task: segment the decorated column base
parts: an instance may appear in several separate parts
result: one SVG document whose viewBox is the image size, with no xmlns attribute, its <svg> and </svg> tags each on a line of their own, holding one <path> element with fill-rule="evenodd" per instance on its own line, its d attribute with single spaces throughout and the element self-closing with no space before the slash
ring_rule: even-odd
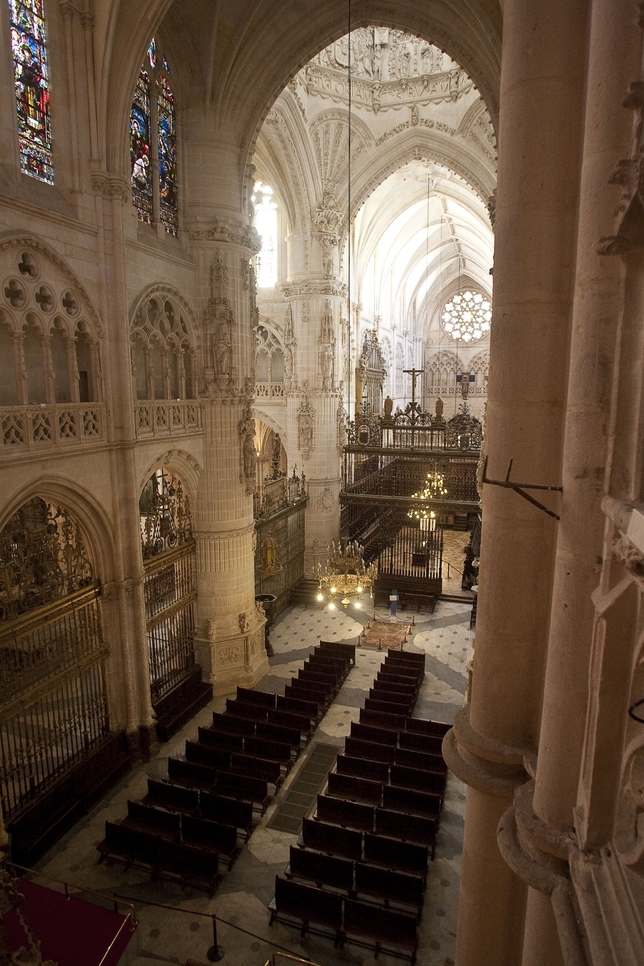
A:
<svg viewBox="0 0 644 966">
<path fill-rule="evenodd" d="M 213 695 L 218 696 L 234 693 L 237 686 L 252 688 L 270 670 L 264 642 L 265 634 L 265 619 L 257 610 L 251 621 L 245 614 L 239 614 L 240 632 L 229 635 L 217 633 L 214 620 L 207 622 L 207 629 L 205 634 L 195 636 L 195 647 L 199 661 L 203 667 L 204 680 L 213 685 Z"/>
</svg>

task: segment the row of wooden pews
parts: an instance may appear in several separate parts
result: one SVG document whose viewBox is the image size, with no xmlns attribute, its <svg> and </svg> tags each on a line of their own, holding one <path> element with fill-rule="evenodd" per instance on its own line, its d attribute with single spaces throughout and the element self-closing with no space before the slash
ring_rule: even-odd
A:
<svg viewBox="0 0 644 966">
<path fill-rule="evenodd" d="M 441 753 L 442 738 L 449 724 L 410 717 L 424 676 L 424 655 L 407 652 L 389 652 L 368 695 L 359 722 L 353 722 L 345 747 L 327 781 L 324 794 L 318 795 L 315 817 L 304 820 L 298 847 L 292 847 L 285 875 L 276 877 L 275 897 L 271 905 L 271 920 L 298 921 L 303 933 L 309 930 L 332 936 L 337 946 L 350 941 L 415 962 L 418 934 L 428 863 L 433 857 L 446 783 L 447 769 Z"/>
<path fill-rule="evenodd" d="M 317 648 L 301 669 L 302 685 L 291 688 L 295 693 L 282 696 L 238 686 L 235 699 L 226 699 L 225 713 L 214 713 L 210 727 L 199 727 L 197 739 L 186 741 L 184 756 L 168 758 L 168 774 L 163 781 L 148 780 L 148 792 L 141 802 L 128 802 L 128 814 L 118 823 L 106 822 L 105 837 L 98 847 L 101 860 L 106 857 L 149 870 L 154 878 L 164 876 L 213 893 L 221 878 L 220 857 L 230 869 L 253 828 L 255 812 L 263 815 L 303 747 L 308 742 L 322 714 L 339 689 L 355 660 L 355 647 L 335 645 Z"/>
</svg>

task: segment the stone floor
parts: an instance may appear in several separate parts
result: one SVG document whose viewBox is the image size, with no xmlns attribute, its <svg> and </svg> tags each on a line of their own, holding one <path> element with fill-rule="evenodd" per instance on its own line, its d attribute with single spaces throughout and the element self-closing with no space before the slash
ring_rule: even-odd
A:
<svg viewBox="0 0 644 966">
<path fill-rule="evenodd" d="M 181 890 L 178 884 L 164 881 L 151 884 L 146 873 L 117 864 L 99 863 L 96 846 L 104 836 L 104 821 L 119 819 L 125 814 L 127 800 L 144 796 L 148 777 L 161 778 L 167 771 L 167 756 L 181 754 L 186 738 L 196 737 L 197 726 L 210 724 L 212 710 L 222 710 L 226 699 L 219 696 L 149 761 L 138 766 L 40 861 L 38 868 L 49 875 L 111 896 L 115 893 L 135 899 L 140 922 L 130 966 L 152 966 L 159 963 L 183 963 L 190 958 L 204 963 L 213 938 L 210 920 L 197 913 L 216 913 L 219 920 L 218 937 L 229 966 L 264 966 L 276 946 L 325 966 L 339 962 L 354 966 L 377 966 L 372 952 L 351 944 L 335 951 L 331 941 L 317 936 L 301 940 L 297 930 L 278 923 L 269 928 L 268 904 L 273 896 L 275 875 L 284 871 L 295 836 L 266 828 L 285 791 L 271 805 L 212 900 L 196 890 Z M 466 602 L 439 601 L 433 615 L 422 611 L 414 615 L 413 633 L 405 648 L 426 652 L 426 675 L 414 713 L 450 722 L 462 703 L 466 684 L 465 667 L 473 635 L 469 628 L 470 607 Z M 426 901 L 421 925 L 418 961 L 423 966 L 444 966 L 453 960 L 465 797 L 463 784 L 450 775 L 434 861 L 428 875 Z M 317 607 L 295 606 L 284 612 L 273 627 L 271 640 L 274 652 L 269 673 L 257 687 L 279 693 L 319 639 L 355 641 L 372 609 L 366 609 L 346 612 Z M 341 746 L 385 655 L 376 649 L 359 649 L 355 664 L 337 698 L 315 733 L 314 740 Z M 389 966 L 399 961 L 382 955 L 376 963 Z M 297 765 L 283 788 L 287 789 L 302 765 Z M 151 902 L 169 905 L 171 910 L 154 907 Z M 379 608 L 378 617 L 385 618 L 387 612 Z"/>
</svg>

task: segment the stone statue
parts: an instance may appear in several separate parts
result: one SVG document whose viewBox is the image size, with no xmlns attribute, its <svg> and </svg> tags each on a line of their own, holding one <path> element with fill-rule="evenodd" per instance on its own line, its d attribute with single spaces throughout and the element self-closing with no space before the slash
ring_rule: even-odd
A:
<svg viewBox="0 0 644 966">
<path fill-rule="evenodd" d="M 228 322 L 222 320 L 219 324 L 216 332 L 213 349 L 214 359 L 214 367 L 216 375 L 224 375 L 228 374 L 230 370 L 231 352 L 231 346 Z"/>
<path fill-rule="evenodd" d="M 389 421 L 392 419 L 393 401 L 390 396 L 387 396 L 384 402 L 384 416 L 385 420 Z"/>
<path fill-rule="evenodd" d="M 247 479 L 255 479 L 256 469 L 256 454 L 254 442 L 254 433 L 249 433 L 244 437 L 243 448 L 243 458 L 244 474 Z"/>
<path fill-rule="evenodd" d="M 436 399 L 435 408 L 435 412 L 437 417 L 442 417 L 444 408 L 444 402 L 440 396 Z"/>
</svg>

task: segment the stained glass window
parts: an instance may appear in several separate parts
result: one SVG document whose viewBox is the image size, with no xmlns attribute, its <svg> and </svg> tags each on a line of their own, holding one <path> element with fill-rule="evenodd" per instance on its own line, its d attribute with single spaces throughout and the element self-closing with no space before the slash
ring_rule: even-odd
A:
<svg viewBox="0 0 644 966">
<path fill-rule="evenodd" d="M 140 219 L 148 223 L 152 222 L 153 206 L 152 175 L 150 153 L 150 82 L 148 73 L 142 69 L 136 85 L 131 115 L 130 134 L 131 178 L 133 203 L 136 207 Z"/>
<path fill-rule="evenodd" d="M 13 60 L 18 122 L 20 159 L 21 171 L 47 183 L 54 184 L 51 129 L 49 85 L 43 0 L 9 0 Z"/>
<path fill-rule="evenodd" d="M 146 62 L 141 70 L 135 91 L 131 114 L 130 129 L 130 145 L 132 197 L 139 219 L 150 224 L 161 223 L 169 234 L 177 235 L 176 131 L 174 98 L 167 77 L 169 70 L 166 58 L 158 55 L 156 40 L 152 38 L 147 53 Z"/>
<path fill-rule="evenodd" d="M 176 144 L 174 102 L 173 96 L 166 78 L 162 74 L 158 80 L 158 103 L 157 107 L 158 121 L 158 158 L 159 162 L 160 210 L 160 219 L 167 232 L 176 235 L 177 231 L 176 165 Z"/>
</svg>

